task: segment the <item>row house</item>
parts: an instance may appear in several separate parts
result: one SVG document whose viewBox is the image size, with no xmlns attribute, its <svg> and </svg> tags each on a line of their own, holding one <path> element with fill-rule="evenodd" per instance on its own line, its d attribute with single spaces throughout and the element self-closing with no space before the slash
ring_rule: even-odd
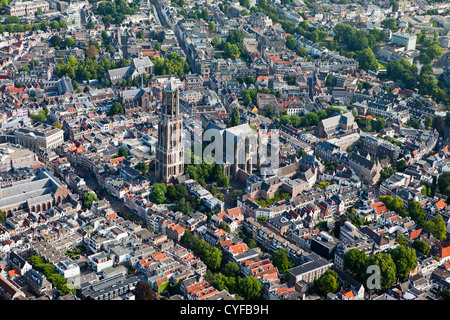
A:
<svg viewBox="0 0 450 320">
<path fill-rule="evenodd" d="M 260 282 L 273 281 L 279 280 L 279 276 L 277 268 L 273 264 L 269 258 L 264 258 L 263 256 L 259 256 L 259 257 L 246 260 L 241 262 L 240 269 L 244 277 L 252 276 L 257 278 Z"/>
</svg>

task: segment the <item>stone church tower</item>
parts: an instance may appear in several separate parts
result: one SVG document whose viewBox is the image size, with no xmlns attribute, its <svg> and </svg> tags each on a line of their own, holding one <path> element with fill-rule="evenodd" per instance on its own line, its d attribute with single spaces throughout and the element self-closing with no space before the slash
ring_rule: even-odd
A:
<svg viewBox="0 0 450 320">
<path fill-rule="evenodd" d="M 173 81 L 169 81 L 167 85 L 163 90 L 161 112 L 158 123 L 158 139 L 156 149 L 156 155 L 155 178 L 156 182 L 170 183 L 180 176 L 184 174 L 184 147 L 182 141 L 182 117 L 179 111 L 179 90 Z"/>
</svg>

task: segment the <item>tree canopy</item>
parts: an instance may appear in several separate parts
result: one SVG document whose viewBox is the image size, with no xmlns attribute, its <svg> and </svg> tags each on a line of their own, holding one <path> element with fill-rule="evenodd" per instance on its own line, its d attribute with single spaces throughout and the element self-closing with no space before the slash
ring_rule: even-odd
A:
<svg viewBox="0 0 450 320">
<path fill-rule="evenodd" d="M 412 244 L 412 248 L 425 255 L 426 256 L 428 256 L 430 252 L 430 247 L 426 241 L 417 239 L 415 240 L 414 240 Z"/>
<path fill-rule="evenodd" d="M 85 80 L 99 79 L 103 77 L 108 70 L 120 68 L 131 64 L 129 60 L 122 59 L 116 62 L 112 62 L 108 59 L 104 58 L 98 61 L 87 56 L 86 56 L 84 61 L 79 61 L 73 56 L 69 56 L 66 62 L 62 61 L 55 67 L 54 74 L 59 77 L 66 76 L 72 79 L 72 80 L 77 79 L 82 81 Z M 92 45 L 92 54 L 96 55 L 95 54 L 96 47 Z"/>
<path fill-rule="evenodd" d="M 129 4 L 124 0 L 115 0 L 113 1 L 105 1 L 99 2 L 98 6 L 93 10 L 95 14 L 100 15 L 104 24 L 108 26 L 112 24 L 121 24 L 125 20 L 125 16 L 135 13 L 138 9 L 138 7 L 134 1 Z"/>
<path fill-rule="evenodd" d="M 128 149 L 125 147 L 119 147 L 118 152 L 118 156 L 121 157 L 128 158 L 129 154 Z"/>
<path fill-rule="evenodd" d="M 438 214 L 431 219 L 426 221 L 422 224 L 424 228 L 432 233 L 437 239 L 441 241 L 445 239 L 446 237 L 446 233 L 447 227 L 446 223 L 443 218 L 442 215 Z"/>
<path fill-rule="evenodd" d="M 197 236 L 188 231 L 186 231 L 181 239 L 181 243 L 188 248 L 194 251 L 210 269 L 214 270 L 218 270 L 222 262 L 222 251 L 215 247 L 210 245 L 203 239 L 201 239 Z"/>
<path fill-rule="evenodd" d="M 378 68 L 378 62 L 374 55 L 374 54 L 371 48 L 365 48 L 362 50 L 357 52 L 355 57 L 358 62 L 360 68 L 366 70 L 377 70 Z"/>
<path fill-rule="evenodd" d="M 117 102 L 114 102 L 110 110 L 109 111 L 108 115 L 111 116 L 119 114 L 124 114 L 125 112 L 125 111 L 121 103 L 116 101 Z"/>
<path fill-rule="evenodd" d="M 315 282 L 315 285 L 317 289 L 321 295 L 326 295 L 329 293 L 335 293 L 337 290 L 339 286 L 338 280 L 338 276 L 336 272 L 330 269 L 328 269 L 325 273 L 320 276 Z"/>
<path fill-rule="evenodd" d="M 151 190 L 149 196 L 150 201 L 155 202 L 153 203 L 161 204 L 165 202 L 166 200 L 166 196 L 165 196 L 167 189 L 165 184 L 161 183 L 157 183 L 153 185 Z"/>
<path fill-rule="evenodd" d="M 407 212 L 405 208 L 404 203 L 402 199 L 397 197 L 394 198 L 390 196 L 380 196 L 379 199 L 382 202 L 386 205 L 387 209 L 394 211 L 398 214 L 402 216 L 406 216 Z"/>
<path fill-rule="evenodd" d="M 394 262 L 396 267 L 395 271 L 397 279 L 403 279 L 408 278 L 410 273 L 417 265 L 417 261 L 416 254 L 414 249 L 403 245 L 396 246 L 396 248 L 389 250 L 389 254 L 390 254 Z"/>
<path fill-rule="evenodd" d="M 156 293 L 153 289 L 151 284 L 149 282 L 145 281 L 139 281 L 136 286 L 135 297 L 136 300 L 156 300 Z"/>
<path fill-rule="evenodd" d="M 353 248 L 344 254 L 344 268 L 349 270 L 350 272 L 354 274 L 356 278 L 360 278 L 361 275 L 365 272 L 366 268 L 367 257 L 365 252 L 363 250 L 359 250 L 355 248 Z"/>
<path fill-rule="evenodd" d="M 255 300 L 259 299 L 260 295 L 261 295 L 262 285 L 260 281 L 255 277 L 254 276 L 250 276 L 248 277 L 240 278 L 238 282 L 238 285 L 239 291 L 246 301 L 247 300 Z"/>
<path fill-rule="evenodd" d="M 272 255 L 272 259 L 273 263 L 277 268 L 280 274 L 287 272 L 287 270 L 293 267 L 293 263 L 289 260 L 288 252 L 286 248 L 281 248 L 273 253 Z"/>
<path fill-rule="evenodd" d="M 419 75 L 417 67 L 415 64 L 410 64 L 410 62 L 405 59 L 398 60 L 389 62 L 387 66 L 386 77 L 390 80 L 405 84 L 406 88 L 412 90 L 417 89 L 420 94 L 430 96 L 438 103 L 449 105 L 450 101 L 450 96 L 443 88 L 442 82 L 435 77 L 432 67 L 430 64 L 431 60 L 427 63 L 423 65 Z"/>
<path fill-rule="evenodd" d="M 424 222 L 426 215 L 425 211 L 421 208 L 421 204 L 419 202 L 415 201 L 412 201 L 408 203 L 408 205 L 407 210 L 409 215 L 417 224 L 421 224 Z"/>
<path fill-rule="evenodd" d="M 236 126 L 240 124 L 240 115 L 239 108 L 236 106 L 233 110 L 232 112 L 230 124 L 230 127 L 232 127 Z"/>
<path fill-rule="evenodd" d="M 372 265 L 380 267 L 380 289 L 384 290 L 390 287 L 395 283 L 397 279 L 396 272 L 396 265 L 390 254 L 386 253 L 376 253 L 368 258 L 366 265 L 367 267 Z M 372 275 L 365 272 L 363 275 L 363 283 L 367 284 L 368 277 Z"/>
<path fill-rule="evenodd" d="M 172 52 L 163 58 L 150 58 L 154 64 L 154 71 L 155 75 L 176 75 L 181 78 L 186 73 L 189 71 L 189 66 L 182 56 L 176 52 Z"/>
<path fill-rule="evenodd" d="M 86 192 L 83 196 L 82 202 L 84 207 L 88 209 L 91 209 L 93 202 L 98 201 L 98 199 L 96 195 L 94 193 L 90 192 Z"/>
<path fill-rule="evenodd" d="M 437 180 L 437 185 L 441 193 L 446 195 L 449 196 L 450 194 L 450 172 L 445 172 L 441 174 L 440 174 Z"/>
<path fill-rule="evenodd" d="M 288 35 L 286 38 L 286 47 L 290 49 L 291 50 L 295 50 L 297 46 L 297 42 L 292 35 Z"/>
</svg>

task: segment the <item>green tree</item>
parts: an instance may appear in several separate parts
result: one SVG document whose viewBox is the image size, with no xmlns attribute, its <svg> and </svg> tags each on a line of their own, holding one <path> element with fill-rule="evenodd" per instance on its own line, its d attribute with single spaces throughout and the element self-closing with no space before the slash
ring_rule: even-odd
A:
<svg viewBox="0 0 450 320">
<path fill-rule="evenodd" d="M 297 46 L 297 42 L 292 35 L 288 35 L 286 38 L 286 47 L 290 49 L 291 50 L 295 50 Z"/>
<path fill-rule="evenodd" d="M 378 132 L 383 129 L 386 125 L 386 121 L 385 119 L 381 117 L 377 117 L 375 121 L 373 121 L 372 126 L 373 129 L 377 132 Z"/>
<path fill-rule="evenodd" d="M 396 240 L 398 244 L 406 246 L 408 245 L 408 239 L 405 235 L 401 234 L 397 237 L 397 239 Z"/>
<path fill-rule="evenodd" d="M 225 44 L 224 51 L 224 57 L 226 58 L 230 58 L 234 60 L 240 57 L 240 52 L 239 47 L 235 44 L 231 44 L 230 42 L 226 42 Z"/>
<path fill-rule="evenodd" d="M 441 296 L 443 300 L 450 300 L 450 290 L 443 290 L 440 292 L 440 296 Z"/>
<path fill-rule="evenodd" d="M 6 213 L 4 211 L 0 210 L 0 224 L 3 224 L 6 220 Z"/>
<path fill-rule="evenodd" d="M 307 52 L 306 48 L 302 47 L 301 47 L 296 50 L 296 54 L 301 57 L 306 57 L 307 53 Z"/>
<path fill-rule="evenodd" d="M 247 85 L 254 84 L 255 84 L 256 79 L 252 76 L 246 76 L 244 80 L 244 81 Z"/>
<path fill-rule="evenodd" d="M 118 150 L 118 157 L 121 157 L 128 158 L 129 154 L 128 149 L 125 147 L 120 147 Z"/>
<path fill-rule="evenodd" d="M 337 290 L 339 286 L 338 280 L 338 276 L 336 272 L 332 270 L 328 269 L 325 273 L 320 276 L 316 281 L 315 284 L 318 290 L 321 295 L 326 295 L 329 293 L 335 293 Z"/>
<path fill-rule="evenodd" d="M 378 68 L 378 62 L 375 57 L 373 52 L 370 48 L 366 48 L 361 51 L 356 52 L 356 60 L 358 61 L 359 65 L 360 68 L 366 70 L 377 70 Z"/>
<path fill-rule="evenodd" d="M 88 209 L 91 209 L 93 202 L 98 201 L 98 200 L 97 196 L 94 193 L 88 192 L 83 195 L 83 197 L 82 202 L 84 207 Z"/>
<path fill-rule="evenodd" d="M 384 253 L 378 253 L 371 256 L 367 259 L 366 270 L 367 272 L 367 268 L 372 265 L 380 267 L 380 276 L 381 274 L 380 284 L 381 290 L 385 290 L 395 284 L 397 278 L 396 275 L 396 265 L 393 260 L 390 254 Z M 367 285 L 367 279 L 371 274 L 365 272 L 363 275 L 363 283 Z"/>
<path fill-rule="evenodd" d="M 176 75 L 181 78 L 186 73 L 189 71 L 189 67 L 187 63 L 180 54 L 176 53 L 177 52 L 173 52 L 159 59 L 151 58 L 151 59 L 154 64 L 154 75 Z"/>
<path fill-rule="evenodd" d="M 244 90 L 241 92 L 242 100 L 243 98 L 243 103 L 245 106 L 249 105 L 252 101 L 252 99 L 249 91 L 248 90 Z"/>
<path fill-rule="evenodd" d="M 418 202 L 416 201 L 412 201 L 408 203 L 407 210 L 410 217 L 414 220 L 416 224 L 421 224 L 424 222 L 426 215 L 425 211 L 421 208 L 421 204 Z"/>
<path fill-rule="evenodd" d="M 53 122 L 52 125 L 57 128 L 62 129 L 62 126 L 60 122 Z"/>
<path fill-rule="evenodd" d="M 30 73 L 28 72 L 30 72 L 30 68 L 26 65 L 24 66 L 19 70 L 21 71 Z"/>
<path fill-rule="evenodd" d="M 300 127 L 301 123 L 301 119 L 299 115 L 295 114 L 294 114 L 289 117 L 289 121 L 291 125 L 297 128 Z"/>
<path fill-rule="evenodd" d="M 42 257 L 37 255 L 34 255 L 29 258 L 28 257 L 28 262 L 34 267 L 38 266 L 39 265 L 44 264 L 43 258 Z"/>
<path fill-rule="evenodd" d="M 116 115 L 119 114 L 124 114 L 125 112 L 125 111 L 121 103 L 119 102 L 114 102 L 108 114 L 110 116 Z"/>
<path fill-rule="evenodd" d="M 210 278 L 208 280 L 213 287 L 220 291 L 225 290 L 227 290 L 228 292 L 229 288 L 227 286 L 227 279 L 228 277 L 220 273 L 216 274 L 212 274 Z"/>
<path fill-rule="evenodd" d="M 380 181 L 384 181 L 390 177 L 395 174 L 396 170 L 395 170 L 390 166 L 386 166 L 388 167 L 383 167 L 380 173 Z"/>
<path fill-rule="evenodd" d="M 211 20 L 208 24 L 208 28 L 210 32 L 215 32 L 216 28 L 215 23 L 212 21 Z"/>
<path fill-rule="evenodd" d="M 179 199 L 175 185 L 172 184 L 172 185 L 167 186 L 166 197 L 169 201 L 174 201 L 178 199 Z"/>
<path fill-rule="evenodd" d="M 162 183 L 157 183 L 155 184 L 154 184 L 150 192 L 149 197 L 150 201 L 155 202 L 153 203 L 161 204 L 165 202 L 166 200 L 166 196 L 165 196 L 167 189 L 166 185 Z"/>
<path fill-rule="evenodd" d="M 64 43 L 65 47 L 70 48 L 76 47 L 75 46 L 75 41 L 74 39 L 70 37 L 66 37 L 64 40 Z"/>
<path fill-rule="evenodd" d="M 398 161 L 396 165 L 396 168 L 398 172 L 402 172 L 405 171 L 408 166 L 408 165 L 404 159 L 402 159 Z"/>
<path fill-rule="evenodd" d="M 394 198 L 390 196 L 381 196 L 380 195 L 379 200 L 385 204 L 388 209 L 394 211 L 400 215 L 402 216 L 406 216 L 407 215 L 407 211 L 405 210 L 404 203 L 402 199 L 398 197 Z"/>
<path fill-rule="evenodd" d="M 234 262 L 230 261 L 226 263 L 222 269 L 222 273 L 227 276 L 229 277 L 233 277 L 237 276 L 240 270 L 240 268 L 238 264 Z"/>
<path fill-rule="evenodd" d="M 325 86 L 330 87 L 334 87 L 336 84 L 337 80 L 333 75 L 329 74 L 326 79 L 325 84 Z"/>
<path fill-rule="evenodd" d="M 236 126 L 240 124 L 240 115 L 239 108 L 236 106 L 233 110 L 232 112 L 230 126 L 232 127 Z"/>
<path fill-rule="evenodd" d="M 202 9 L 200 17 L 204 20 L 207 21 L 209 20 L 209 14 L 210 16 L 209 10 L 205 8 L 206 9 Z"/>
<path fill-rule="evenodd" d="M 63 47 L 64 43 L 63 39 L 58 35 L 55 35 L 49 39 L 50 45 L 54 47 L 56 48 L 54 49 L 61 49 L 59 48 Z"/>
<path fill-rule="evenodd" d="M 428 256 L 430 252 L 430 247 L 427 242 L 417 239 L 415 240 L 414 240 L 412 244 L 412 248 L 425 255 L 426 256 Z"/>
<path fill-rule="evenodd" d="M 137 33 L 136 31 L 136 38 L 139 39 L 144 40 L 144 35 L 142 31 L 140 29 Z"/>
<path fill-rule="evenodd" d="M 311 112 L 310 112 L 306 114 L 304 118 L 307 126 L 313 126 L 318 124 L 320 120 L 318 114 Z"/>
<path fill-rule="evenodd" d="M 225 175 L 221 175 L 217 180 L 217 184 L 219 187 L 228 188 L 229 186 L 229 177 Z"/>
<path fill-rule="evenodd" d="M 389 29 L 393 32 L 396 32 L 398 29 L 397 23 L 395 19 L 391 18 L 386 18 L 388 19 L 384 19 L 381 23 L 381 26 L 387 29 Z"/>
<path fill-rule="evenodd" d="M 221 223 L 220 221 L 219 228 L 222 229 L 228 233 L 231 233 L 231 229 L 230 228 L 227 224 L 228 223 L 226 223 L 222 221 Z M 217 211 L 219 210 L 217 209 L 216 209 Z"/>
<path fill-rule="evenodd" d="M 286 248 L 282 248 L 273 252 L 272 256 L 272 260 L 275 267 L 276 266 L 280 274 L 284 274 L 289 269 L 293 267 L 293 263 L 289 260 L 288 252 Z"/>
<path fill-rule="evenodd" d="M 278 125 L 279 126 L 283 126 L 289 124 L 290 120 L 290 117 L 287 115 L 282 115 L 279 120 Z"/>
<path fill-rule="evenodd" d="M 261 294 L 262 286 L 261 282 L 255 277 L 253 276 L 247 276 L 249 277 L 240 278 L 238 282 L 238 288 L 239 292 L 244 299 L 247 300 L 258 300 Z"/>
<path fill-rule="evenodd" d="M 427 117 L 424 122 L 424 123 L 426 129 L 430 129 L 432 127 L 433 117 Z"/>
<path fill-rule="evenodd" d="M 250 0 L 239 0 L 240 5 L 248 9 L 250 6 Z"/>
<path fill-rule="evenodd" d="M 445 239 L 446 237 L 446 228 L 447 230 L 446 224 L 442 216 L 443 215 L 438 214 L 431 219 L 427 221 L 423 222 L 423 227 L 427 230 L 431 232 L 437 239 L 441 241 Z"/>
<path fill-rule="evenodd" d="M 186 187 L 180 184 L 177 184 L 176 183 L 175 188 L 177 192 L 177 197 L 180 197 L 178 198 L 184 197 L 188 195 L 188 191 Z"/>
<path fill-rule="evenodd" d="M 427 46 L 424 52 L 425 54 L 431 61 L 435 59 L 439 59 L 441 57 L 442 53 L 442 48 L 437 41 L 433 41 L 432 43 Z"/>
<path fill-rule="evenodd" d="M 357 277 L 359 278 L 361 274 L 363 274 L 366 268 L 367 257 L 365 252 L 363 250 L 359 250 L 355 248 L 352 248 L 344 254 L 344 268 L 348 269 L 351 272 Z"/>
<path fill-rule="evenodd" d="M 396 277 L 399 279 L 403 279 L 408 278 L 410 273 L 413 269 L 417 267 L 417 259 L 416 254 L 414 249 L 403 245 L 400 245 L 395 248 L 388 251 L 390 255 L 395 264 L 396 268 Z"/>
<path fill-rule="evenodd" d="M 192 206 L 190 202 L 186 200 L 186 198 L 182 197 L 184 198 L 178 198 L 180 199 L 175 202 L 175 210 L 178 211 L 182 212 L 185 215 L 190 215 L 192 212 Z"/>
<path fill-rule="evenodd" d="M 211 186 L 209 190 L 212 195 L 215 196 L 216 196 L 217 192 L 216 188 L 213 186 Z"/>
<path fill-rule="evenodd" d="M 222 251 L 215 247 L 210 247 L 206 252 L 204 258 L 204 260 L 205 264 L 213 270 L 218 270 L 221 264 L 222 258 Z"/>
<path fill-rule="evenodd" d="M 432 128 L 436 129 L 441 136 L 445 135 L 444 134 L 445 127 L 445 123 L 444 119 L 440 116 L 434 116 L 432 120 Z"/>
<path fill-rule="evenodd" d="M 144 161 L 140 162 L 137 166 L 137 169 L 142 173 L 140 174 L 144 174 L 148 172 L 149 168 L 148 164 Z"/>
</svg>

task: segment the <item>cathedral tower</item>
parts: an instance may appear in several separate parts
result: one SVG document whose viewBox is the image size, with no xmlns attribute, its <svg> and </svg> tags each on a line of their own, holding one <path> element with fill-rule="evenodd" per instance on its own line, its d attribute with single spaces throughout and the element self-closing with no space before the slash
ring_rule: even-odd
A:
<svg viewBox="0 0 450 320">
<path fill-rule="evenodd" d="M 158 123 L 158 140 L 156 148 L 156 160 L 155 173 L 156 182 L 170 183 L 180 176 L 184 174 L 184 147 L 182 141 L 182 117 L 179 111 L 179 90 L 173 81 L 169 81 L 167 85 L 163 90 L 161 112 Z"/>
</svg>

